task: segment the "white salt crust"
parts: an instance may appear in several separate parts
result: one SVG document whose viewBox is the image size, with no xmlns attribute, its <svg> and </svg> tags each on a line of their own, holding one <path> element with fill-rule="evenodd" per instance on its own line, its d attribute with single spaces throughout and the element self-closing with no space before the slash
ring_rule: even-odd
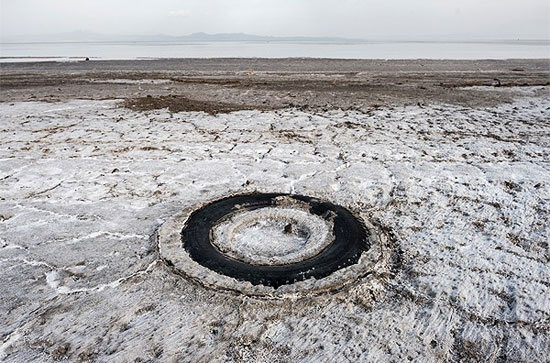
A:
<svg viewBox="0 0 550 363">
<path fill-rule="evenodd" d="M 210 362 L 265 361 L 320 362 L 328 360 L 365 362 L 546 361 L 550 353 L 550 275 L 548 242 L 550 238 L 550 143 L 550 87 L 492 87 L 479 93 L 510 92 L 517 100 L 492 107 L 459 106 L 444 104 L 415 104 L 376 109 L 365 113 L 343 111 L 315 112 L 284 110 L 273 112 L 246 111 L 214 116 L 198 113 L 173 113 L 163 110 L 143 114 L 116 107 L 116 101 L 22 102 L 0 103 L 1 136 L 0 149 L 0 336 L 0 362 L 54 362 L 54 356 L 63 361 L 206 361 Z M 265 294 L 257 299 L 241 292 L 221 293 L 210 270 L 193 280 L 174 273 L 174 268 L 159 262 L 153 231 L 175 213 L 233 193 L 297 193 L 328 199 L 393 232 L 402 265 L 385 274 L 388 248 L 383 236 L 361 259 L 372 259 L 371 275 L 342 282 L 344 269 L 329 277 L 340 288 L 308 297 L 306 287 L 320 281 L 293 284 L 297 292 Z M 184 218 L 173 226 L 176 253 L 182 250 L 178 234 Z M 169 245 L 161 242 L 163 257 L 169 253 Z M 182 273 L 195 267 L 178 267 Z"/>
<path fill-rule="evenodd" d="M 270 207 L 234 214 L 221 221 L 212 229 L 212 244 L 225 254 L 235 259 L 252 264 L 261 265 L 282 265 L 305 260 L 316 255 L 329 245 L 333 240 L 332 223 L 320 217 L 299 209 Z M 290 226 L 291 231 L 285 232 L 286 226 Z"/>
</svg>

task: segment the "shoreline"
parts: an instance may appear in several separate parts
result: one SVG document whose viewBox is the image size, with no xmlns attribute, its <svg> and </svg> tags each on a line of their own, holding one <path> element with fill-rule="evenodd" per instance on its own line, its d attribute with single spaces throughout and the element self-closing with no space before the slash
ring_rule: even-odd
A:
<svg viewBox="0 0 550 363">
<path fill-rule="evenodd" d="M 0 102 L 27 101 L 60 101 L 72 99 L 122 99 L 138 110 L 156 109 L 167 107 L 173 111 L 203 111 L 256 109 L 265 110 L 293 107 L 306 110 L 318 110 L 339 109 L 365 112 L 374 107 L 410 104 L 442 103 L 460 105 L 495 105 L 512 99 L 502 94 L 481 93 L 467 87 L 478 86 L 490 87 L 543 86 L 550 85 L 550 59 L 533 60 L 359 60 L 296 58 L 275 59 L 255 58 L 203 58 L 127 61 L 111 61 L 3 63 L 0 69 Z"/>
<path fill-rule="evenodd" d="M 254 57 L 246 56 L 240 57 L 236 56 L 202 57 L 141 57 L 119 58 L 76 56 L 0 56 L 0 64 L 5 63 L 44 63 L 43 59 L 65 59 L 73 61 L 85 61 L 89 57 L 89 61 L 104 62 L 158 61 L 173 61 L 196 60 L 269 60 L 275 61 L 290 60 L 301 60 L 348 61 L 435 61 L 439 62 L 462 61 L 531 61 L 550 60 L 550 56 L 532 57 L 490 58 L 492 57 L 468 58 L 439 58 L 429 57 L 425 58 L 421 57 L 411 58 L 387 58 L 383 57 L 361 58 L 316 57 L 297 56 L 279 57 Z M 6 60 L 15 60 L 21 60 L 29 59 L 31 60 L 36 59 L 41 61 L 10 61 L 6 62 Z M 57 62 L 65 62 L 63 61 L 54 61 Z"/>
</svg>

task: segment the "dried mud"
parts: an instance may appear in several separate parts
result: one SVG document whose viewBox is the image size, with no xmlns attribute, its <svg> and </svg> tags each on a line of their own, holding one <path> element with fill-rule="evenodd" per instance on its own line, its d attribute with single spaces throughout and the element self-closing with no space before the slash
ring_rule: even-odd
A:
<svg viewBox="0 0 550 363">
<path fill-rule="evenodd" d="M 400 105 L 420 105 L 437 102 L 466 106 L 489 106 L 512 100 L 507 95 L 473 91 L 463 87 L 480 86 L 506 87 L 519 86 L 540 86 L 550 84 L 550 60 L 504 60 L 454 61 L 414 60 L 408 61 L 386 60 L 274 59 L 183 59 L 179 60 L 106 61 L 87 62 L 2 64 L 0 70 L 0 101 L 38 100 L 51 102 L 77 98 L 84 99 L 126 99 L 125 105 L 137 110 L 149 110 L 168 108 L 174 112 L 187 111 L 204 111 L 212 114 L 251 109 L 270 110 L 292 107 L 313 111 L 325 111 L 333 109 L 354 110 L 364 112 L 381 106 Z"/>
<path fill-rule="evenodd" d="M 169 96 L 159 96 L 155 97 L 148 95 L 149 96 L 128 99 L 124 102 L 123 106 L 133 110 L 140 111 L 147 111 L 159 109 L 167 109 L 171 112 L 204 112 L 212 115 L 220 113 L 228 113 L 233 111 L 258 109 L 257 107 L 245 105 L 241 105 L 217 102 L 192 100 L 185 97 L 173 95 Z"/>
</svg>

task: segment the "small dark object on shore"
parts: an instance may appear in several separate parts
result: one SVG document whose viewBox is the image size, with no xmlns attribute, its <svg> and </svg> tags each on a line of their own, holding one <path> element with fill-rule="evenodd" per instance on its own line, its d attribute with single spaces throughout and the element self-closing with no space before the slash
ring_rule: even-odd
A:
<svg viewBox="0 0 550 363">
<path fill-rule="evenodd" d="M 293 230 L 292 224 L 287 224 L 284 229 L 284 232 L 287 234 L 291 234 Z"/>
<path fill-rule="evenodd" d="M 89 57 L 87 57 L 86 56 L 85 61 L 90 61 Z"/>
</svg>

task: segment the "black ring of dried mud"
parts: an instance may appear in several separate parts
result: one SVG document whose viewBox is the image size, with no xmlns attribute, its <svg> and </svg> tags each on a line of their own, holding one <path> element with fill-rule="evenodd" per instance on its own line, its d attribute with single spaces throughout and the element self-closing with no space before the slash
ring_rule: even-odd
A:
<svg viewBox="0 0 550 363">
<path fill-rule="evenodd" d="M 389 275 L 390 269 L 391 249 L 387 236 L 379 229 L 364 219 L 357 217 L 345 208 L 329 202 L 306 196 L 277 193 L 269 194 L 249 194 L 232 196 L 204 204 L 194 210 L 186 210 L 173 217 L 160 227 L 158 232 L 160 256 L 179 273 L 208 287 L 224 290 L 229 290 L 251 295 L 279 295 L 320 292 L 334 289 L 348 283 L 361 280 L 376 290 L 380 290 L 381 282 Z M 333 230 L 334 238 L 330 244 L 315 256 L 298 262 L 282 265 L 254 265 L 228 257 L 218 250 L 211 242 L 211 230 L 221 220 L 232 214 L 288 203 L 288 200 L 302 204 L 311 214 L 324 218 L 330 218 L 334 226 Z"/>
</svg>

